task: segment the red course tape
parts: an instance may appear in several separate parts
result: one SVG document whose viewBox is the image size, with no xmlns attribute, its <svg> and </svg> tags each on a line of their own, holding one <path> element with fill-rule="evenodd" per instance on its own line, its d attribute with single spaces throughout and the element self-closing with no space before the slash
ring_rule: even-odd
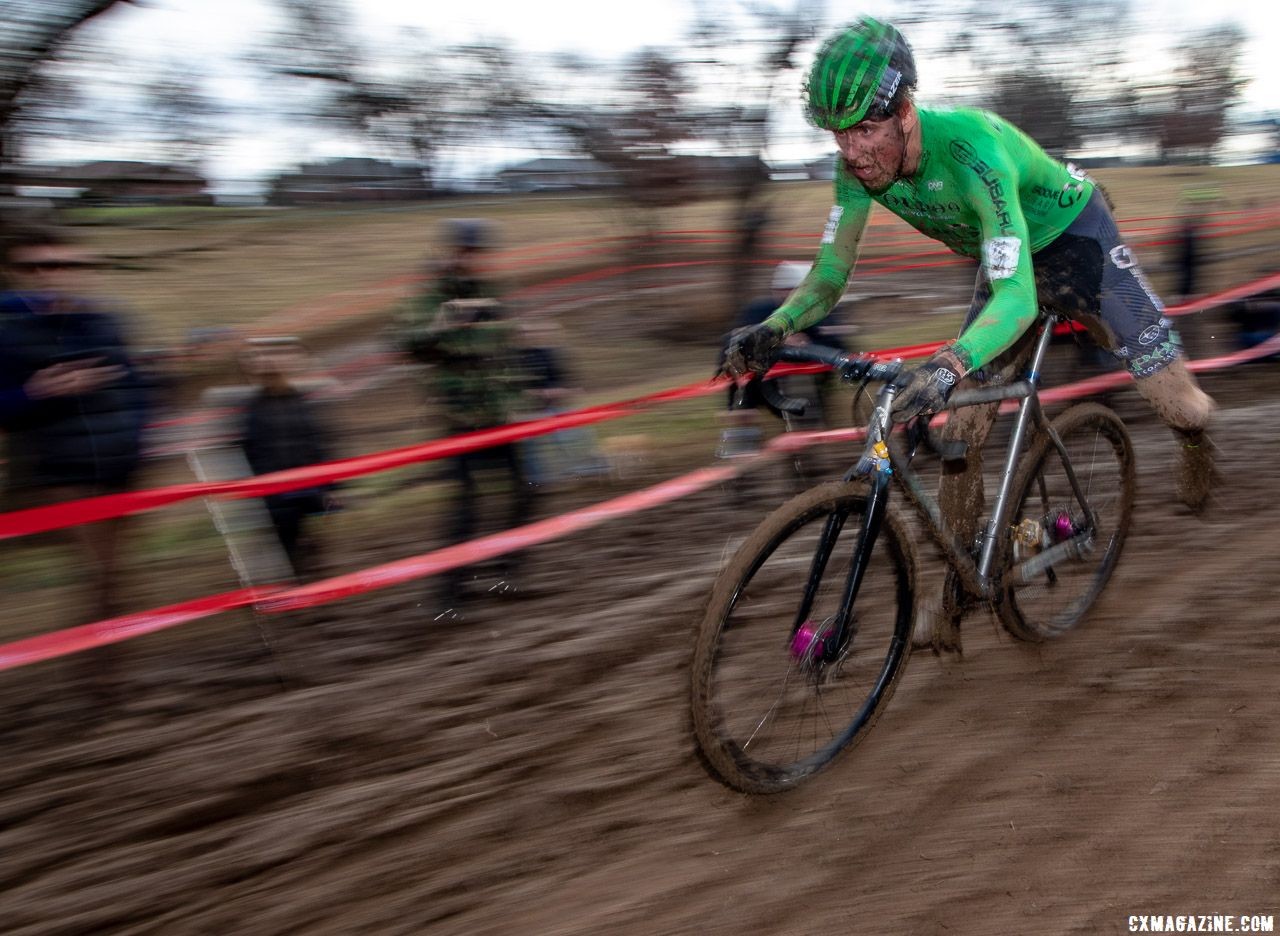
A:
<svg viewBox="0 0 1280 936">
<path fill-rule="evenodd" d="M 45 634 L 0 645 L 0 671 L 120 641 L 233 609 L 254 606 L 258 611 L 277 613 L 312 607 L 430 575 L 554 539 L 681 498 L 732 478 L 746 466 L 743 462 L 704 469 L 598 504 L 511 530 L 304 586 L 245 588 Z M 186 485 L 91 499 L 0 515 L 0 536 L 10 536 L 147 510 L 190 497 L 215 495 L 250 497 L 368 473 L 625 415 L 636 407 L 696 397 L 717 391 L 724 380 L 700 382 L 617 403 L 599 405 L 550 419 L 530 421 L 401 449 L 233 482 Z M 1042 391 L 1042 402 L 1060 402 L 1122 385 L 1133 378 L 1123 370 Z M 860 439 L 863 430 L 858 427 L 814 433 L 791 433 L 775 438 L 761 458 L 813 444 Z M 1280 334 L 1254 347 L 1190 364 L 1194 371 L 1220 369 L 1280 353 Z M 1183 314 L 1280 286 L 1280 274 L 1169 310 L 1169 314 Z M 943 341 L 874 352 L 878 358 L 920 357 L 943 345 Z M 783 366 L 778 374 L 807 369 Z M 12 518 L 25 518 L 26 527 Z"/>
</svg>

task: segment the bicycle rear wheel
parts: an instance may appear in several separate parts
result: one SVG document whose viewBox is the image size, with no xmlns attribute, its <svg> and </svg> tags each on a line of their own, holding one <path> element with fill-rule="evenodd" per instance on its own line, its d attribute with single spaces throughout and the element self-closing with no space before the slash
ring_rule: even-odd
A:
<svg viewBox="0 0 1280 936">
<path fill-rule="evenodd" d="M 1015 509 L 1000 546 L 999 568 L 1003 569 L 998 615 L 1007 630 L 1020 639 L 1039 642 L 1074 628 L 1095 602 L 1113 572 L 1129 528 L 1135 499 L 1136 477 L 1132 445 L 1125 424 L 1110 410 L 1098 404 L 1086 403 L 1071 407 L 1051 423 L 1068 454 L 1065 460 L 1047 433 L 1041 432 L 1025 457 L 1011 488 Z M 1072 486 L 1068 462 L 1078 484 Z"/>
<path fill-rule="evenodd" d="M 866 735 L 888 701 L 909 657 L 914 563 L 910 540 L 896 510 L 890 504 L 854 603 L 850 640 L 841 649 L 829 646 L 853 554 L 866 518 L 868 487 L 863 482 L 832 482 L 813 488 L 782 505 L 758 527 L 719 576 L 697 634 L 691 673 L 691 711 L 697 745 L 710 771 L 730 787 L 749 793 L 778 793 L 819 770 Z M 810 581 L 816 583 L 812 604 L 797 628 L 797 620 Z M 814 560 L 824 540 L 829 546 L 828 561 Z"/>
</svg>

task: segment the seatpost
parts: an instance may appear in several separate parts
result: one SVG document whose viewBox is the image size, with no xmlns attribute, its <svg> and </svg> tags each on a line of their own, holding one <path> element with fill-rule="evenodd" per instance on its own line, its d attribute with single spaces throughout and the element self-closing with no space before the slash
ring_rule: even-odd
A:
<svg viewBox="0 0 1280 936">
<path fill-rule="evenodd" d="M 1002 524 L 1015 470 L 1017 466 L 1033 407 L 1038 407 L 1039 403 L 1037 392 L 1040 381 L 1042 365 L 1052 338 L 1053 328 L 1056 316 L 1048 312 L 1043 312 L 1041 318 L 1042 330 L 1037 340 L 1026 379 L 1031 384 L 1032 390 L 1020 403 L 1006 460 L 1002 473 L 995 503 L 984 533 L 977 572 L 981 581 L 985 586 L 989 579 L 998 537 Z"/>
</svg>

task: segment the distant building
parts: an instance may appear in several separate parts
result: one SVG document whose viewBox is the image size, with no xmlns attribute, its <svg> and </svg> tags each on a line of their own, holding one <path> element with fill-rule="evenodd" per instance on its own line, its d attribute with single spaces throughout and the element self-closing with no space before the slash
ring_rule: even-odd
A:
<svg viewBox="0 0 1280 936">
<path fill-rule="evenodd" d="M 809 161 L 803 165 L 809 180 L 830 181 L 834 180 L 835 175 L 836 157 L 834 153 Z"/>
<path fill-rule="evenodd" d="M 274 205 L 292 205 L 330 202 L 401 201 L 423 199 L 433 195 L 421 168 L 415 165 L 390 162 L 368 158 L 350 157 L 304 164 L 275 178 L 271 183 L 268 199 Z"/>
<path fill-rule="evenodd" d="M 639 157 L 611 166 L 593 158 L 547 157 L 535 159 L 506 168 L 496 174 L 507 191 L 526 193 L 598 189 L 626 185 L 646 185 L 691 186 L 707 189 L 738 185 L 746 178 L 766 178 L 767 169 L 762 161 L 754 156 L 667 155 L 659 157 Z"/>
<path fill-rule="evenodd" d="M 78 198 L 81 202 L 99 205 L 209 205 L 213 203 L 207 180 L 198 172 L 188 167 L 167 164 L 135 161 L 96 161 L 72 165 L 24 166 L 10 170 L 8 177 L 16 187 L 35 190 L 46 197 Z"/>
<path fill-rule="evenodd" d="M 810 181 L 809 169 L 802 163 L 788 162 L 770 164 L 768 168 L 769 180 L 777 182 L 802 181 Z"/>
<path fill-rule="evenodd" d="M 830 181 L 834 179 L 835 154 L 830 154 L 806 161 L 793 161 L 773 163 L 768 166 L 769 177 L 771 181 Z"/>
<path fill-rule="evenodd" d="M 746 184 L 768 180 L 768 166 L 757 156 L 751 156 L 693 156 L 681 157 L 693 182 L 705 188 L 737 187 Z"/>
<path fill-rule="evenodd" d="M 508 191 L 525 193 L 599 188 L 620 185 L 620 178 L 617 171 L 592 158 L 544 157 L 520 163 L 499 171 L 496 176 Z"/>
</svg>

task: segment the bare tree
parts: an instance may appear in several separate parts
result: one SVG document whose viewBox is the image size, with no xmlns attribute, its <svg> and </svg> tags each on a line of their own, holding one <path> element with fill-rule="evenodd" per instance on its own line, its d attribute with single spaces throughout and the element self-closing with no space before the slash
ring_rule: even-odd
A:
<svg viewBox="0 0 1280 936">
<path fill-rule="evenodd" d="M 456 144 L 482 120 L 481 106 L 491 98 L 492 88 L 480 100 L 464 91 L 478 72 L 488 79 L 511 69 L 511 56 L 503 46 L 481 43 L 450 49 L 435 48 L 421 32 L 407 31 L 395 45 L 380 47 L 376 56 L 360 42 L 345 0 L 275 0 L 285 18 L 281 31 L 265 39 L 253 57 L 273 80 L 273 89 L 285 106 L 285 116 L 312 129 L 321 128 L 370 144 L 396 158 L 411 160 L 419 166 L 430 185 L 442 151 Z M 292 84 L 292 93 L 279 83 L 280 78 Z"/>
<path fill-rule="evenodd" d="M 14 129 L 23 104 L 24 93 L 37 82 L 39 66 L 54 56 L 76 30 L 116 6 L 133 0 L 7 0 L 0 10 L 0 166 L 7 165 L 15 151 Z"/>
<path fill-rule="evenodd" d="M 688 166 L 675 151 L 676 145 L 694 132 L 686 98 L 693 89 L 682 64 L 665 50 L 648 48 L 636 52 L 619 70 L 613 88 L 580 109 L 554 102 L 541 104 L 539 110 L 551 117 L 578 149 L 612 169 L 623 184 L 626 195 L 637 204 L 655 206 L 679 202 L 681 190 L 687 182 Z"/>
<path fill-rule="evenodd" d="M 120 4 L 132 0 L 8 0 L 0 9 L 0 200 L 12 193 L 12 181 L 8 175 L 8 168 L 15 158 L 19 136 L 20 117 L 27 93 L 40 85 L 40 66 L 54 56 L 78 29 Z M 6 239 L 13 220 L 9 211 L 0 211 L 0 240 Z"/>
<path fill-rule="evenodd" d="M 1237 24 L 1220 24 L 1189 37 L 1175 49 L 1177 67 L 1171 83 L 1157 93 L 1155 126 L 1162 160 L 1207 163 L 1226 133 L 1228 111 L 1239 99 L 1246 82 L 1240 73 L 1240 61 L 1247 36 Z"/>
<path fill-rule="evenodd" d="M 1078 116 L 1081 112 L 1076 100 L 1076 93 L 1059 77 L 1034 65 L 999 73 L 995 78 L 989 107 L 1030 135 L 1049 153 L 1065 158 L 1078 149 L 1084 137 Z"/>
<path fill-rule="evenodd" d="M 944 100 L 987 108 L 1013 122 L 1054 155 L 1067 158 L 1093 134 L 1109 132 L 1116 105 L 1131 99 L 1123 67 L 1128 55 L 1128 37 L 1138 28 L 1126 0 L 1043 0 L 1018 4 L 993 5 L 982 0 L 913 0 L 896 20 L 904 29 L 919 24 L 911 38 L 920 37 L 916 51 L 918 62 L 931 62 L 935 57 L 957 74 L 944 91 Z"/>
</svg>

